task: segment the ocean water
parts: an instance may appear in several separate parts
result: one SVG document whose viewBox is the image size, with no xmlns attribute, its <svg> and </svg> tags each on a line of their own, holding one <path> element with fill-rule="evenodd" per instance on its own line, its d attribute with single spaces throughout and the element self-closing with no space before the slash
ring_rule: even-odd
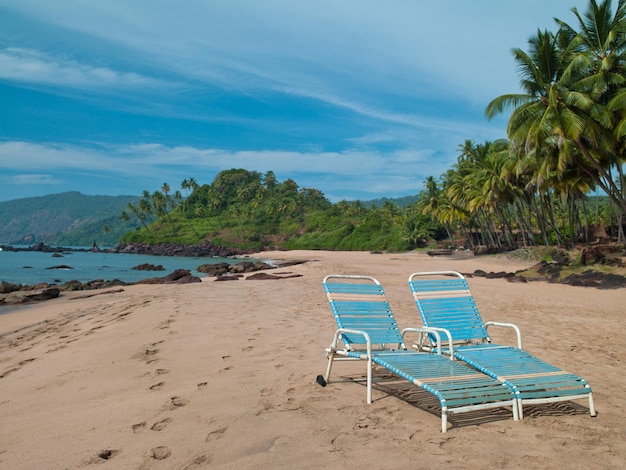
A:
<svg viewBox="0 0 626 470">
<path fill-rule="evenodd" d="M 135 282 L 139 280 L 154 277 L 162 277 L 177 269 L 189 269 L 195 276 L 204 277 L 204 273 L 197 273 L 196 268 L 201 265 L 223 262 L 234 264 L 242 261 L 243 259 L 206 257 L 174 257 L 128 254 L 102 253 L 93 253 L 89 251 L 69 251 L 61 253 L 63 257 L 53 257 L 51 253 L 24 251 L 0 251 L 0 281 L 31 285 L 44 282 L 59 284 L 73 280 L 84 282 L 100 279 L 107 281 L 117 279 L 127 282 Z M 146 263 L 163 266 L 165 271 L 150 271 L 132 270 L 132 267 Z M 67 265 L 73 269 L 47 269 L 58 265 Z"/>
</svg>

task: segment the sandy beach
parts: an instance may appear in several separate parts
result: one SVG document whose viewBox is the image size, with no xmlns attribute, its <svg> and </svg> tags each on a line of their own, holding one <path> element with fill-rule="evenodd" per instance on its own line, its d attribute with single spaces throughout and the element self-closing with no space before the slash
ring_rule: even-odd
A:
<svg viewBox="0 0 626 470">
<path fill-rule="evenodd" d="M 83 292 L 64 293 L 62 297 L 0 315 L 0 469 L 71 469 L 88 467 L 120 469 L 271 468 L 443 468 L 623 468 L 626 458 L 625 290 L 603 290 L 544 283 L 510 283 L 503 279 L 469 278 L 469 282 L 484 319 L 517 323 L 522 330 L 525 350 L 586 379 L 593 388 L 598 417 L 590 417 L 586 400 L 528 407 L 523 421 L 513 421 L 509 410 L 489 410 L 451 417 L 447 434 L 440 431 L 440 411 L 436 403 L 409 385 L 375 385 L 372 405 L 365 404 L 364 364 L 342 364 L 335 367 L 335 382 L 322 389 L 314 380 L 326 368 L 325 350 L 336 327 L 320 282 L 326 274 L 368 274 L 380 279 L 401 328 L 422 325 L 406 282 L 410 272 L 431 270 L 484 271 L 516 271 L 534 263 L 491 256 L 466 258 L 432 257 L 420 253 L 382 254 L 343 252 L 290 251 L 262 253 L 263 257 L 279 260 L 304 260 L 308 262 L 271 271 L 302 275 L 278 280 L 244 280 L 216 283 L 212 277 L 191 285 L 132 285 L 119 292 L 78 299 Z M 512 343 L 513 337 L 493 335 L 494 341 Z"/>
</svg>

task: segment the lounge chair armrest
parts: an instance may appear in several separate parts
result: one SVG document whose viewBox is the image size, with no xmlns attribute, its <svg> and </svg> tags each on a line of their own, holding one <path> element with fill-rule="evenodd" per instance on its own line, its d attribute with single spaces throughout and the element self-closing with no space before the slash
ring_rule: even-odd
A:
<svg viewBox="0 0 626 470">
<path fill-rule="evenodd" d="M 418 332 L 421 334 L 431 334 L 436 337 L 437 353 L 441 355 L 441 346 L 442 344 L 441 333 L 444 333 L 448 340 L 450 357 L 452 360 L 454 356 L 454 349 L 453 342 L 451 334 L 447 329 L 435 327 L 420 327 L 418 328 L 407 328 L 402 331 L 402 336 L 404 337 L 405 332 Z"/>
<path fill-rule="evenodd" d="M 426 329 L 431 330 L 438 338 L 438 345 L 442 344 L 441 343 L 440 336 L 438 333 L 443 333 L 447 337 L 450 359 L 453 360 L 454 358 L 454 348 L 453 339 L 450 331 L 444 328 L 434 327 L 426 327 Z"/>
<path fill-rule="evenodd" d="M 421 345 L 424 338 L 430 334 L 433 334 L 436 338 L 437 354 L 441 354 L 441 337 L 437 329 L 426 327 L 415 327 L 411 328 L 406 328 L 401 331 L 402 338 L 404 339 L 406 333 L 414 332 L 419 333 L 419 337 L 416 344 Z"/>
<path fill-rule="evenodd" d="M 517 347 L 522 350 L 522 345 L 521 332 L 518 326 L 514 324 L 510 323 L 506 323 L 490 321 L 485 323 L 485 327 L 487 328 L 490 326 L 495 326 L 509 328 L 514 330 L 516 334 L 517 342 Z"/>
<path fill-rule="evenodd" d="M 330 349 L 336 351 L 339 342 L 342 334 L 344 333 L 363 336 L 365 340 L 366 344 L 366 349 L 368 357 L 371 358 L 372 354 L 372 348 L 370 336 L 367 332 L 361 330 L 357 330 L 342 328 L 336 330 Z"/>
</svg>

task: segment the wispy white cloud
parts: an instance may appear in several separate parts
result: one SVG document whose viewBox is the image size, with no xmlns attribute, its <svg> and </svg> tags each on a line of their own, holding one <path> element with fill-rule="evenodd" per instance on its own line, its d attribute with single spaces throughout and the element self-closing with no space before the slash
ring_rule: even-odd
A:
<svg viewBox="0 0 626 470">
<path fill-rule="evenodd" d="M 436 92 L 441 95 L 460 96 L 482 103 L 502 93 L 517 90 L 517 81 L 510 53 L 511 47 L 525 47 L 527 38 L 538 28 L 554 27 L 553 16 L 570 19 L 569 6 L 586 4 L 586 0 L 573 0 L 566 2 L 482 0 L 478 3 L 459 0 L 441 0 L 437 2 L 408 2 L 404 0 L 391 0 L 383 5 L 374 0 L 321 1 L 308 3 L 279 0 L 269 4 L 252 0 L 234 0 L 227 2 L 206 2 L 187 0 L 176 5 L 143 0 L 131 2 L 124 1 L 90 2 L 66 0 L 62 9 L 45 0 L 22 0 L 6 6 L 52 23 L 141 53 L 144 60 L 195 79 L 241 87 L 256 87 L 276 83 L 293 90 L 324 87 L 324 91 L 316 96 L 349 93 L 351 89 L 365 87 L 370 91 L 379 88 L 395 88 L 403 94 L 422 96 Z M 100 73 L 118 75 L 112 70 L 105 70 Z M 88 68 L 79 76 L 89 76 Z"/>
<path fill-rule="evenodd" d="M 10 178 L 10 184 L 21 185 L 62 185 L 65 181 L 48 174 L 18 174 L 20 175 L 15 175 Z"/>
<path fill-rule="evenodd" d="M 162 85 L 163 81 L 142 76 L 134 72 L 120 72 L 107 67 L 99 67 L 81 63 L 63 56 L 54 56 L 37 50 L 13 47 L 8 47 L 0 51 L 0 79 L 12 80 L 18 82 L 22 82 L 89 89 L 108 87 L 138 88 L 148 86 Z"/>
<path fill-rule="evenodd" d="M 429 152 L 403 150 L 382 154 L 378 151 L 300 152 L 262 150 L 236 151 L 197 148 L 186 146 L 170 147 L 159 144 L 143 144 L 118 146 L 104 145 L 100 148 L 71 146 L 63 144 L 39 144 L 24 142 L 0 142 L 0 163 L 2 167 L 20 173 L 10 181 L 17 184 L 42 182 L 46 184 L 61 181 L 60 177 L 37 173 L 43 171 L 62 175 L 68 172 L 87 174 L 105 179 L 130 180 L 140 178 L 151 183 L 152 187 L 135 189 L 134 194 L 143 189 L 158 189 L 163 181 L 168 181 L 173 186 L 192 175 L 201 183 L 210 183 L 217 172 L 233 168 L 242 168 L 263 173 L 270 170 L 275 172 L 280 179 L 292 178 L 301 186 L 319 189 L 328 194 L 341 194 L 345 197 L 356 198 L 361 194 L 381 192 L 391 194 L 397 194 L 407 191 L 417 193 L 421 188 L 421 181 L 427 176 L 441 174 L 449 163 L 445 161 L 433 162 Z M 27 153 L 28 159 L 14 158 Z"/>
</svg>

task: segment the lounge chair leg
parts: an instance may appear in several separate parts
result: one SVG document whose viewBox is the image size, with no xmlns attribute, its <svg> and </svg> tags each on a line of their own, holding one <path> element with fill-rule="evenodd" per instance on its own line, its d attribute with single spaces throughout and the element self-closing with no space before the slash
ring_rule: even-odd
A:
<svg viewBox="0 0 626 470">
<path fill-rule="evenodd" d="M 514 399 L 512 405 L 512 409 L 513 417 L 514 421 L 518 421 L 520 419 L 519 417 L 520 407 L 518 403 L 518 400 Z"/>
<path fill-rule="evenodd" d="M 447 407 L 443 407 L 445 408 L 442 408 L 442 433 L 446 433 L 447 431 Z"/>
<path fill-rule="evenodd" d="M 597 416 L 597 412 L 596 412 L 592 395 L 592 393 L 590 393 L 589 396 L 589 403 L 590 413 L 592 417 L 596 417 Z"/>
<path fill-rule="evenodd" d="M 368 363 L 367 368 L 368 366 L 367 375 L 367 404 L 371 404 L 372 402 L 372 390 L 371 392 L 372 386 L 372 363 L 371 354 L 368 359 Z"/>
<path fill-rule="evenodd" d="M 522 400 L 521 398 L 516 400 L 518 405 L 518 410 L 519 420 L 523 420 L 523 405 Z"/>
<path fill-rule="evenodd" d="M 323 378 L 327 384 L 329 382 L 332 365 L 334 359 L 334 355 L 331 351 L 328 356 L 328 363 L 326 372 Z"/>
</svg>

